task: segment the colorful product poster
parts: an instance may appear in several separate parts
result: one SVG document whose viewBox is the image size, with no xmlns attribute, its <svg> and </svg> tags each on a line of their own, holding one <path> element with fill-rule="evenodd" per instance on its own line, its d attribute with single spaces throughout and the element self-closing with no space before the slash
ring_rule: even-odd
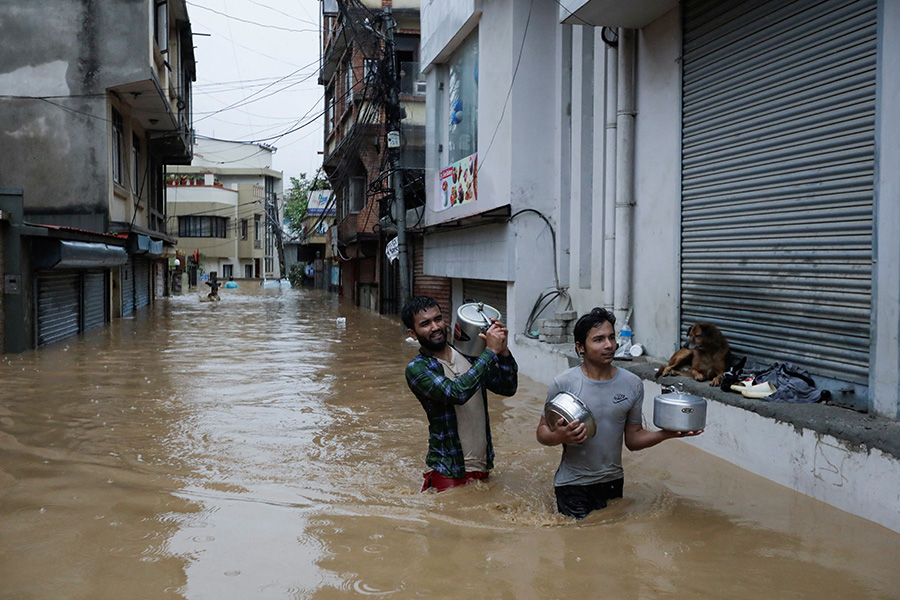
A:
<svg viewBox="0 0 900 600">
<path fill-rule="evenodd" d="M 442 211 L 457 205 L 477 201 L 477 153 L 473 153 L 441 170 L 438 185 L 438 202 L 437 211 Z"/>
</svg>

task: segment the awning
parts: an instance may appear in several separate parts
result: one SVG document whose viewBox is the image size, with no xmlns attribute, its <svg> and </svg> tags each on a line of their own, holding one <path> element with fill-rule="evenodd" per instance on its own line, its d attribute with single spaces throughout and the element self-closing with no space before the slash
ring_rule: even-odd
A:
<svg viewBox="0 0 900 600">
<path fill-rule="evenodd" d="M 157 258 L 161 256 L 163 251 L 163 242 L 160 240 L 154 240 L 148 236 L 139 234 L 132 233 L 128 238 L 127 247 L 129 254 L 145 254 L 152 258 Z"/>
<path fill-rule="evenodd" d="M 57 269 L 113 268 L 125 264 L 128 256 L 124 248 L 105 244 L 52 239 L 35 243 L 33 264 L 36 270 Z"/>
</svg>

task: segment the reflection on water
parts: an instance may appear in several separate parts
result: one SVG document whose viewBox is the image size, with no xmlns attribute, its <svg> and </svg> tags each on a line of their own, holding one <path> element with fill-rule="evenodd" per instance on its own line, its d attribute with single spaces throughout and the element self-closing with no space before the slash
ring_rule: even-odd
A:
<svg viewBox="0 0 900 600">
<path fill-rule="evenodd" d="M 679 441 L 626 456 L 626 497 L 579 523 L 556 515 L 551 485 L 560 450 L 538 446 L 533 435 L 546 388 L 523 376 L 516 397 L 491 401 L 498 464 L 490 481 L 440 493 L 418 494 L 426 442 L 425 414 L 406 388 L 402 369 L 415 353 L 397 321 L 339 304 L 334 296 L 317 291 L 251 288 L 221 291 L 221 303 L 201 303 L 195 294 L 170 299 L 90 335 L 24 354 L 3 356 L 0 372 L 0 598 L 332 598 L 368 596 L 404 598 L 534 598 L 595 597 L 649 599 L 673 597 L 784 598 L 900 598 L 900 576 L 895 565 L 900 535 L 755 477 Z"/>
</svg>

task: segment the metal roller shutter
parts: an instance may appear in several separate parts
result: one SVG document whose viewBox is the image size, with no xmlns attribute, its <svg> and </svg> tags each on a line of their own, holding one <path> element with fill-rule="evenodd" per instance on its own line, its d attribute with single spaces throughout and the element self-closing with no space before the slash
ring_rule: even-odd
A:
<svg viewBox="0 0 900 600">
<path fill-rule="evenodd" d="M 865 385 L 868 379 L 872 257 L 877 1 L 754 1 L 688 0 L 684 2 L 682 252 L 681 326 L 685 331 L 693 322 L 710 321 L 719 325 L 736 350 L 764 363 L 789 362 L 825 377 Z"/>
<path fill-rule="evenodd" d="M 86 331 L 95 327 L 101 326 L 107 322 L 106 271 L 96 271 L 84 273 L 82 280 L 82 295 L 83 299 L 82 320 L 82 331 Z"/>
<path fill-rule="evenodd" d="M 508 317 L 506 306 L 506 292 L 507 286 L 506 282 L 474 279 L 463 279 L 463 294 L 464 302 L 482 302 L 495 308 L 501 313 L 501 320 L 506 321 Z"/>
<path fill-rule="evenodd" d="M 150 305 L 150 286 L 151 278 L 150 261 L 139 257 L 134 257 L 134 305 L 135 309 Z"/>
<path fill-rule="evenodd" d="M 79 333 L 80 317 L 80 278 L 78 272 L 39 272 L 36 275 L 37 346 L 48 344 L 75 335 Z"/>
<path fill-rule="evenodd" d="M 424 275 L 424 245 L 422 236 L 415 236 L 410 245 L 413 255 L 413 279 L 414 295 L 424 295 L 435 299 L 441 307 L 444 315 L 454 315 L 454 309 L 452 302 L 452 284 L 450 278 Z"/>
<path fill-rule="evenodd" d="M 135 306 L 134 281 L 134 256 L 129 256 L 127 261 L 120 269 L 121 310 L 122 315 L 125 316 L 134 312 Z"/>
</svg>

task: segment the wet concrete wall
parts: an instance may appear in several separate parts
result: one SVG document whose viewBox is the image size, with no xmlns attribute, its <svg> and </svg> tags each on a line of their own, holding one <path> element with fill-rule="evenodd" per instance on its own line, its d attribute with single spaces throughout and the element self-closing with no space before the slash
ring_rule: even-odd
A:
<svg viewBox="0 0 900 600">
<path fill-rule="evenodd" d="M 0 156 L 0 185 L 24 189 L 26 214 L 71 214 L 84 216 L 81 224 L 95 228 L 103 222 L 90 215 L 106 215 L 109 195 L 109 118 L 106 88 L 126 82 L 150 78 L 151 50 L 149 35 L 149 6 L 141 0 L 20 2 L 13 0 L 0 0 L 0 15 L 4 38 L 16 42 L 0 45 L 0 88 L 7 97 L 0 100 L 0 144 L 5 150 Z"/>
</svg>

